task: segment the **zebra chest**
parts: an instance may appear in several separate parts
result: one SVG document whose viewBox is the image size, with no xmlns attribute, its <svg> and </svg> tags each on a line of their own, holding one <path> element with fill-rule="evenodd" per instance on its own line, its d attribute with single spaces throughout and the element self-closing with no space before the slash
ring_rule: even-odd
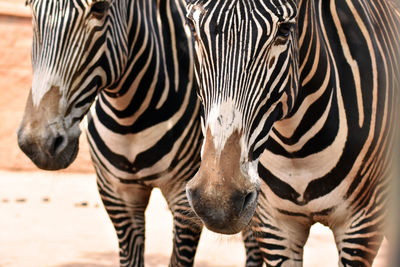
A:
<svg viewBox="0 0 400 267">
<path fill-rule="evenodd" d="M 176 153 L 175 140 L 168 134 L 168 123 L 161 123 L 139 132 L 135 133 L 120 132 L 109 126 L 107 123 L 96 116 L 92 116 L 88 118 L 87 127 L 87 133 L 93 158 L 96 165 L 108 173 L 109 180 L 117 180 L 123 183 L 142 183 L 147 184 L 161 177 L 167 178 L 172 175 L 171 166 L 175 159 Z M 120 126 L 124 126 L 121 122 Z"/>
<path fill-rule="evenodd" d="M 319 180 L 321 176 L 333 180 L 338 177 L 330 177 L 330 170 L 341 155 L 331 155 L 317 155 L 299 159 L 284 159 L 280 156 L 276 155 L 269 151 L 263 153 L 260 162 L 260 177 L 264 182 L 262 188 L 269 211 L 274 217 L 286 220 L 288 218 L 297 219 L 305 223 L 313 223 L 318 222 L 327 225 L 335 224 L 339 220 L 350 217 L 349 202 L 344 200 L 349 184 L 352 181 L 344 178 L 338 186 L 329 189 L 321 187 L 313 188 L 313 183 Z M 317 194 L 321 191 L 327 192 L 318 197 L 310 199 L 310 194 Z"/>
<path fill-rule="evenodd" d="M 311 155 L 305 158 L 287 158 L 283 156 L 274 154 L 273 152 L 267 150 L 261 155 L 260 161 L 268 173 L 266 180 L 273 177 L 290 186 L 300 195 L 304 195 L 309 184 L 315 180 L 328 174 L 336 165 L 341 155 L 332 151 L 326 151 L 314 154 Z"/>
<path fill-rule="evenodd" d="M 261 178 L 265 183 L 264 191 L 268 200 L 268 204 L 276 211 L 286 211 L 287 214 L 301 214 L 312 221 L 324 223 L 333 211 L 341 217 L 347 212 L 343 200 L 348 188 L 350 181 L 345 176 L 339 177 L 342 182 L 337 186 L 333 186 L 328 182 L 319 187 L 313 185 L 322 178 L 331 181 L 338 179 L 330 173 L 335 167 L 341 156 L 341 148 L 330 148 L 332 149 L 309 155 L 310 156 L 303 158 L 287 158 L 267 150 L 262 155 L 260 159 L 259 173 Z M 319 197 L 310 197 L 315 195 Z"/>
<path fill-rule="evenodd" d="M 259 174 L 271 190 L 271 196 L 278 198 L 277 202 L 284 200 L 291 205 L 298 207 L 307 207 L 311 210 L 338 205 L 343 199 L 351 179 L 349 174 L 355 160 L 345 155 L 344 151 L 351 151 L 360 149 L 353 145 L 349 147 L 349 130 L 343 113 L 331 109 L 328 101 L 328 107 L 321 106 L 317 113 L 322 115 L 304 119 L 307 109 L 301 109 L 292 117 L 276 122 L 267 142 L 267 148 L 260 157 Z"/>
</svg>

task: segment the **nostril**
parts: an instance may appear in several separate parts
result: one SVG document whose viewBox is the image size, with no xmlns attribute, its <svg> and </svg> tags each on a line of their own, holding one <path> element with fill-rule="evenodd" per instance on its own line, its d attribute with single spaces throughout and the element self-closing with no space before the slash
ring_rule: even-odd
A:
<svg viewBox="0 0 400 267">
<path fill-rule="evenodd" d="M 256 192 L 257 191 L 252 191 L 250 192 L 245 196 L 242 208 L 242 212 L 246 210 L 248 206 L 252 204 L 255 200 L 257 195 Z"/>
<path fill-rule="evenodd" d="M 53 156 L 59 153 L 62 149 L 62 147 L 64 143 L 65 138 L 64 137 L 59 135 L 54 140 L 52 145 L 51 146 L 49 151 L 52 156 Z"/>
<path fill-rule="evenodd" d="M 191 192 L 191 191 L 186 185 L 186 196 L 189 202 L 190 203 L 192 199 Z"/>
<path fill-rule="evenodd" d="M 186 195 L 189 202 L 189 203 L 193 204 L 196 203 L 197 205 L 201 204 L 201 195 L 199 190 L 187 187 L 186 190 Z"/>
</svg>

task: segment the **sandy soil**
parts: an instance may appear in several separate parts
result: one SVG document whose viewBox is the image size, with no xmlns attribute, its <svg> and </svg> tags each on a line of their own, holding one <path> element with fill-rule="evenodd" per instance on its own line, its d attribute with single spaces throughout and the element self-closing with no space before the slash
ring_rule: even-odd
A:
<svg viewBox="0 0 400 267">
<path fill-rule="evenodd" d="M 118 265 L 117 242 L 112 225 L 104 210 L 96 189 L 95 176 L 91 174 L 77 174 L 53 172 L 8 172 L 0 171 L 0 210 L 2 215 L 0 224 L 0 266 L 15 267 L 38 267 L 43 266 L 66 267 L 78 266 L 101 267 Z M 172 218 L 165 202 L 159 190 L 154 190 L 151 199 L 146 215 L 146 260 L 147 266 L 156 267 L 167 266 L 172 244 L 171 240 Z M 214 267 L 244 266 L 244 248 L 239 236 L 227 237 L 205 231 L 202 236 L 196 258 L 196 267 Z M 337 255 L 332 233 L 325 227 L 318 224 L 312 227 L 310 238 L 305 249 L 304 267 L 332 267 L 337 266 Z M 374 267 L 385 266 L 385 261 L 387 254 L 387 243 L 385 242 L 375 262 Z"/>
<path fill-rule="evenodd" d="M 95 267 L 114 266 L 118 264 L 116 237 L 112 226 L 100 202 L 85 138 L 81 138 L 80 152 L 76 161 L 67 169 L 61 172 L 40 172 L 18 148 L 16 140 L 16 133 L 31 82 L 30 54 L 31 38 L 31 23 L 28 10 L 23 6 L 24 0 L 0 0 L 0 87 L 2 91 L 0 102 L 0 211 L 2 215 L 0 221 L 0 265 L 5 267 L 54 266 L 62 267 L 83 266 Z M 166 266 L 171 249 L 171 216 L 158 190 L 153 193 L 147 213 L 147 223 L 146 258 L 147 266 Z M 239 237 L 222 237 L 206 231 L 202 237 L 197 256 L 196 266 L 202 267 L 217 266 L 244 266 L 244 249 Z M 305 267 L 336 266 L 337 258 L 333 237 L 328 229 L 320 225 L 312 227 L 311 236 L 305 251 Z M 388 248 L 385 242 L 374 266 L 384 266 Z M 4 13 L 12 13 L 19 16 L 5 16 Z"/>
</svg>

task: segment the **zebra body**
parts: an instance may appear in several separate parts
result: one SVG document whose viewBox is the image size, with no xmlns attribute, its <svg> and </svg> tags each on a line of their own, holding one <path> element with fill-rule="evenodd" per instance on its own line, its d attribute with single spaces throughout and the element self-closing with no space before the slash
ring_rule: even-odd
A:
<svg viewBox="0 0 400 267">
<path fill-rule="evenodd" d="M 199 145 L 200 141 L 199 106 L 195 96 L 193 80 L 192 45 L 185 29 L 182 1 L 164 1 L 163 2 L 147 1 L 126 1 L 129 12 L 127 24 L 131 26 L 127 29 L 130 40 L 127 44 L 128 56 L 124 73 L 114 86 L 100 93 L 87 117 L 87 134 L 98 179 L 98 188 L 106 209 L 118 235 L 121 266 L 143 266 L 144 237 L 145 219 L 144 214 L 152 189 L 157 186 L 163 194 L 173 215 L 174 229 L 173 248 L 170 266 L 192 266 L 202 226 L 196 219 L 187 202 L 184 189 L 187 180 L 193 176 L 199 165 Z"/>
<path fill-rule="evenodd" d="M 392 133 L 396 120 L 395 108 L 399 85 L 400 14 L 391 1 L 337 0 L 262 1 L 244 0 L 225 2 L 209 1 L 189 1 L 187 15 L 196 39 L 196 73 L 204 110 L 204 140 L 200 170 L 187 186 L 188 197 L 195 211 L 210 229 L 220 232 L 227 232 L 226 225 L 234 218 L 236 223 L 230 223 L 228 230 L 240 230 L 249 220 L 255 209 L 252 195 L 259 193 L 257 210 L 252 224 L 267 266 L 301 266 L 303 250 L 311 225 L 319 222 L 331 227 L 339 250 L 339 266 L 370 266 L 382 241 L 389 182 L 388 178 Z M 215 171 L 206 171 L 207 163 L 216 161 Z M 243 197 L 236 203 L 227 201 L 240 193 Z M 220 216 L 207 216 L 205 209 L 213 211 Z M 216 197 L 208 193 L 214 189 L 221 193 Z M 237 169 L 228 171 L 225 166 Z M 228 203 L 221 206 L 214 203 Z"/>
<path fill-rule="evenodd" d="M 159 187 L 164 195 L 173 214 L 174 226 L 173 252 L 170 261 L 170 266 L 192 266 L 202 227 L 188 205 L 185 193 L 185 184 L 198 168 L 201 133 L 199 115 L 200 106 L 196 97 L 193 80 L 192 45 L 189 33 L 185 28 L 184 3 L 180 1 L 124 1 L 120 0 L 90 1 L 86 0 L 66 1 L 47 1 L 31 0 L 34 27 L 33 58 L 34 77 L 30 96 L 19 132 L 19 145 L 39 167 L 46 169 L 66 168 L 75 158 L 78 144 L 79 130 L 78 124 L 86 113 L 86 131 L 97 176 L 98 188 L 105 207 L 114 225 L 119 241 L 121 266 L 144 266 L 144 237 L 145 221 L 144 214 L 152 188 Z"/>
</svg>

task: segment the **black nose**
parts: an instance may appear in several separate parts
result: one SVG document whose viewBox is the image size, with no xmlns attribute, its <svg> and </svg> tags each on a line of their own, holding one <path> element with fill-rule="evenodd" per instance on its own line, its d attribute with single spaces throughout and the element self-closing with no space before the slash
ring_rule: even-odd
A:
<svg viewBox="0 0 400 267">
<path fill-rule="evenodd" d="M 257 195 L 257 191 L 256 189 L 249 192 L 235 191 L 229 196 L 226 198 L 229 200 L 224 202 L 228 202 L 231 209 L 231 214 L 238 217 L 244 212 L 256 201 Z M 212 202 L 207 205 L 218 207 L 222 207 L 224 201 L 222 196 L 215 195 L 212 197 L 203 195 L 199 189 L 193 189 L 188 187 L 186 191 L 187 191 L 187 196 L 189 200 L 194 206 L 198 206 L 200 208 L 204 206 L 208 202 Z"/>
<path fill-rule="evenodd" d="M 33 157 L 38 155 L 36 154 L 45 153 L 48 157 L 53 158 L 57 157 L 66 148 L 67 144 L 67 138 L 62 135 L 48 135 L 44 137 L 38 138 L 33 138 L 29 136 L 18 134 L 18 144 L 21 149 L 28 157 Z"/>
<path fill-rule="evenodd" d="M 203 221 L 208 228 L 213 231 L 225 234 L 231 234 L 240 231 L 239 227 L 243 227 L 243 225 L 248 223 L 252 216 L 257 200 L 257 191 L 256 189 L 249 192 L 236 190 L 228 194 L 220 194 L 216 193 L 212 194 L 208 194 L 198 188 L 193 188 L 187 187 L 187 196 L 192 207 L 195 212 Z M 239 224 L 235 225 L 236 221 Z"/>
<path fill-rule="evenodd" d="M 38 134 L 28 131 L 20 130 L 18 133 L 18 144 L 21 149 L 32 161 L 39 168 L 47 170 L 53 170 L 64 169 L 70 165 L 76 157 L 78 150 L 79 135 L 73 138 L 68 138 L 68 136 L 61 133 L 54 134 L 48 133 L 46 135 Z"/>
<path fill-rule="evenodd" d="M 67 137 L 60 133 L 52 134 L 51 132 L 46 134 L 45 136 L 41 135 L 35 135 L 29 132 L 27 133 L 20 129 L 18 132 L 18 144 L 21 149 L 27 156 L 31 157 L 38 153 L 44 153 L 51 157 L 55 157 L 61 153 L 66 147 L 68 142 Z"/>
</svg>

